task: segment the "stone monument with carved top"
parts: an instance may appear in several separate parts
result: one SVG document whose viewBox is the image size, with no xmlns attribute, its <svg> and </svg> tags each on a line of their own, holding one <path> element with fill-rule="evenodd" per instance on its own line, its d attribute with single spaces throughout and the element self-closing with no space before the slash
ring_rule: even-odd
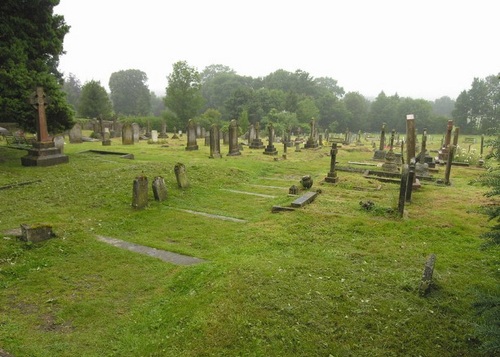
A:
<svg viewBox="0 0 500 357">
<path fill-rule="evenodd" d="M 28 149 L 28 154 L 20 159 L 23 166 L 51 166 L 69 162 L 69 157 L 61 153 L 60 149 L 56 147 L 48 133 L 47 124 L 47 119 L 45 109 L 49 104 L 49 99 L 44 92 L 42 87 L 37 87 L 36 91 L 30 96 L 30 102 L 37 111 L 36 127 L 37 131 L 36 141 L 32 144 L 32 148 Z"/>
</svg>

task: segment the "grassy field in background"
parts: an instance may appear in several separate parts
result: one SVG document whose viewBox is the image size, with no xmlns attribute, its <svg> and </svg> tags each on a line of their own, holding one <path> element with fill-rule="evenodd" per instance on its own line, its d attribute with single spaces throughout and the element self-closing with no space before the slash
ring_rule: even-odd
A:
<svg viewBox="0 0 500 357">
<path fill-rule="evenodd" d="M 450 187 L 423 181 L 402 219 L 390 211 L 397 208 L 399 185 L 364 178 L 361 173 L 339 171 L 337 185 L 322 184 L 330 167 L 329 147 L 298 152 L 289 147 L 287 160 L 277 160 L 245 146 L 241 156 L 227 157 L 228 147 L 221 144 L 223 159 L 209 159 L 209 148 L 199 139 L 199 151 L 185 151 L 185 137 L 179 140 L 167 139 L 168 147 L 144 142 L 126 147 L 116 138 L 108 148 L 97 142 L 64 145 L 70 163 L 51 167 L 22 167 L 20 158 L 27 152 L 8 148 L 0 141 L 0 187 L 28 181 L 32 184 L 0 190 L 0 348 L 15 356 L 448 356 L 480 356 L 480 343 L 473 329 L 479 320 L 472 306 L 478 292 L 492 290 L 497 286 L 498 248 L 484 250 L 479 235 L 487 231 L 490 223 L 476 209 L 489 201 L 483 195 L 486 189 L 468 184 L 485 171 L 476 167 L 452 167 Z M 104 236 L 204 259 L 208 262 L 191 266 L 179 266 L 102 243 L 96 236 Z M 169 196 L 165 202 L 155 202 L 151 189 L 149 206 L 141 211 L 132 208 L 132 181 L 140 175 L 165 178 Z M 294 200 L 287 192 L 304 174 L 313 176 L 313 189 L 322 191 L 313 203 L 293 212 L 270 213 L 273 205 L 287 206 Z M 57 237 L 38 244 L 23 243 L 7 231 L 38 222 L 52 225 Z M 371 161 L 373 154 L 371 142 L 361 146 L 342 146 L 337 155 L 338 166 L 348 166 L 348 161 Z M 420 297 L 418 289 L 425 261 L 431 252 L 437 255 L 433 286 L 428 297 Z M 173 168 L 177 162 L 185 164 L 190 188 L 178 189 Z M 85 152 L 90 149 L 134 153 L 134 160 Z M 247 222 L 235 222 L 192 214 L 187 210 L 240 219 Z M 359 204 L 371 200 L 375 209 L 366 212 Z M 433 176 L 444 178 L 444 166 Z M 439 146 L 437 139 L 427 144 L 433 149 Z M 275 143 L 281 159 L 283 146 Z"/>
</svg>

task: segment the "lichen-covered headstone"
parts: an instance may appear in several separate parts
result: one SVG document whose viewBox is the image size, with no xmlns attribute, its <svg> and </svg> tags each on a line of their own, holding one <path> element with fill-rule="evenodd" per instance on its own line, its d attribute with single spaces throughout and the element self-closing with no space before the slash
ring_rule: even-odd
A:
<svg viewBox="0 0 500 357">
<path fill-rule="evenodd" d="M 147 206 L 148 202 L 148 180 L 146 176 L 140 176 L 133 180 L 133 194 L 132 207 L 137 209 L 141 209 Z"/>
<path fill-rule="evenodd" d="M 132 125 L 128 123 L 127 123 L 123 125 L 122 132 L 122 144 L 125 145 L 133 145 L 134 143 L 134 138 Z"/>
<path fill-rule="evenodd" d="M 163 177 L 159 176 L 158 176 L 154 178 L 152 185 L 153 194 L 156 201 L 162 201 L 166 200 L 167 196 L 167 189 Z"/>
<path fill-rule="evenodd" d="M 82 143 L 82 129 L 80 124 L 76 123 L 69 132 L 69 139 L 70 143 Z"/>
<path fill-rule="evenodd" d="M 64 148 L 65 140 L 63 136 L 61 135 L 57 135 L 53 138 L 54 146 L 58 149 L 59 149 L 61 154 L 64 153 Z"/>
<path fill-rule="evenodd" d="M 189 187 L 189 182 L 187 177 L 185 165 L 181 163 L 177 163 L 174 168 L 174 171 L 176 176 L 177 184 L 178 182 L 178 187 L 183 189 Z"/>
<path fill-rule="evenodd" d="M 42 224 L 34 225 L 21 224 L 21 240 L 23 241 L 37 243 L 35 242 L 40 242 L 46 240 L 55 236 L 52 230 L 52 226 Z"/>
</svg>

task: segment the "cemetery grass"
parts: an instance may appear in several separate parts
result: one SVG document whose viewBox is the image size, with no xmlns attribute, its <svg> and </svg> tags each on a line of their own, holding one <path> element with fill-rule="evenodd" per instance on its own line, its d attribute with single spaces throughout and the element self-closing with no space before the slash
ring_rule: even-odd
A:
<svg viewBox="0 0 500 357">
<path fill-rule="evenodd" d="M 65 144 L 70 163 L 46 168 L 20 166 L 20 159 L 26 152 L 0 146 L 0 186 L 14 185 L 1 191 L 0 298 L 0 348 L 16 356 L 458 356 L 481 356 L 480 341 L 474 330 L 479 318 L 472 307 L 479 291 L 493 291 L 498 285 L 498 248 L 483 250 L 480 235 L 488 230 L 490 223 L 476 209 L 487 202 L 483 188 L 468 184 L 484 171 L 474 167 L 453 167 L 451 187 L 424 181 L 421 190 L 415 191 L 402 219 L 397 216 L 399 185 L 364 178 L 360 173 L 339 171 L 337 185 L 321 184 L 330 167 L 329 147 L 297 153 L 289 147 L 287 160 L 277 160 L 245 146 L 241 156 L 226 157 L 227 146 L 221 145 L 223 159 L 209 159 L 209 150 L 200 140 L 198 151 L 185 151 L 185 140 L 168 140 L 168 147 L 142 142 L 132 146 L 123 146 L 115 138 L 110 148 L 99 143 Z M 111 246 L 96 239 L 100 235 L 204 259 L 203 264 L 180 266 Z M 168 191 L 167 201 L 155 202 L 151 190 L 148 208 L 136 211 L 131 207 L 132 180 L 139 175 L 164 177 Z M 288 197 L 288 189 L 308 173 L 315 180 L 311 190 L 322 190 L 314 202 L 294 212 L 270 213 L 273 205 L 289 206 L 295 197 Z M 13 230 L 24 224 L 49 223 L 57 236 L 42 243 L 22 243 Z M 341 147 L 336 159 L 342 167 L 349 161 L 371 162 L 372 152 L 368 143 L 363 147 Z M 426 298 L 419 295 L 418 287 L 426 259 L 431 252 L 437 255 L 433 284 Z M 190 187 L 182 190 L 177 187 L 173 168 L 177 162 L 185 163 Z M 135 160 L 86 152 L 91 149 L 134 153 Z M 373 210 L 364 210 L 359 202 L 374 202 Z M 435 176 L 444 177 L 443 166 Z M 216 217 L 233 218 L 243 221 L 222 220 Z M 281 159 L 282 145 L 276 145 Z"/>
</svg>

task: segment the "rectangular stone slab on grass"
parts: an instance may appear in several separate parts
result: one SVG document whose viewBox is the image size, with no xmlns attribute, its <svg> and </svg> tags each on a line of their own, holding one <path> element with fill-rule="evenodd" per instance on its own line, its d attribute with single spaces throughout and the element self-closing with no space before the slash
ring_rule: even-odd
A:
<svg viewBox="0 0 500 357">
<path fill-rule="evenodd" d="M 293 201 L 291 204 L 291 206 L 297 208 L 302 207 L 307 204 L 310 203 L 317 197 L 318 193 L 319 192 L 307 192 L 307 193 Z"/>
</svg>

